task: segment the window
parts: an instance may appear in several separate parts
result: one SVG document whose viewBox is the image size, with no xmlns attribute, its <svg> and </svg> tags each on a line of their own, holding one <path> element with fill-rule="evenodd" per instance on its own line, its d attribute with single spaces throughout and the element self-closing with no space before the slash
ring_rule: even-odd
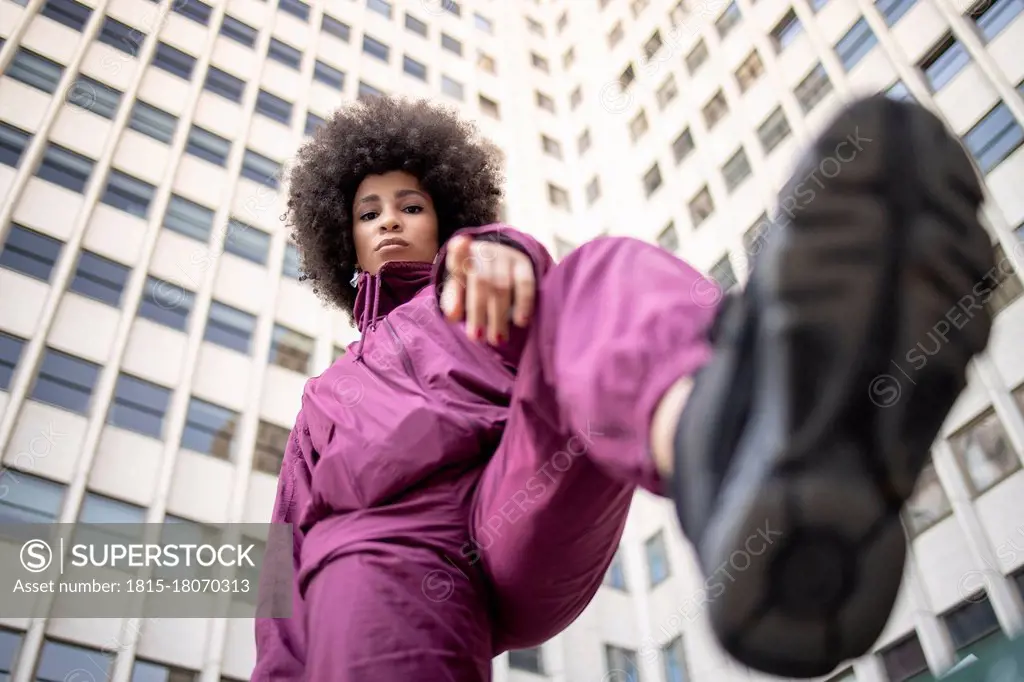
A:
<svg viewBox="0 0 1024 682">
<path fill-rule="evenodd" d="M 691 74 L 695 73 L 700 66 L 705 63 L 708 57 L 708 49 L 703 39 L 700 39 L 692 50 L 686 55 L 685 62 L 688 70 Z"/>
<path fill-rule="evenodd" d="M 324 14 L 321 23 L 321 31 L 338 38 L 345 42 L 349 42 L 351 29 L 347 24 L 329 15 Z"/>
<path fill-rule="evenodd" d="M 651 60 L 656 55 L 663 45 L 663 42 L 659 31 L 656 30 L 645 43 L 643 47 L 643 52 L 647 60 Z"/>
<path fill-rule="evenodd" d="M 970 18 L 974 20 L 982 35 L 989 42 L 1005 29 L 1013 19 L 1024 11 L 1024 0 L 983 0 L 967 13 Z"/>
<path fill-rule="evenodd" d="M 420 20 L 407 13 L 405 15 L 405 28 L 414 33 L 423 37 L 427 37 L 428 33 L 426 24 Z"/>
<path fill-rule="evenodd" d="M 229 461 L 233 450 L 233 439 L 237 425 L 239 415 L 228 409 L 191 396 L 187 412 L 186 421 L 180 443 L 181 447 Z"/>
<path fill-rule="evenodd" d="M 620 75 L 618 79 L 619 86 L 622 90 L 626 90 L 635 80 L 635 72 L 631 63 Z"/>
<path fill-rule="evenodd" d="M 305 135 L 312 136 L 318 128 L 325 123 L 324 119 L 308 111 L 305 126 Z"/>
<path fill-rule="evenodd" d="M 538 91 L 535 93 L 536 101 L 536 105 L 540 108 L 555 114 L 554 101 L 548 96 Z"/>
<path fill-rule="evenodd" d="M 905 84 L 901 81 L 898 81 L 885 91 L 885 96 L 900 101 L 914 101 L 914 98 Z"/>
<path fill-rule="evenodd" d="M 716 282 L 723 291 L 727 291 L 733 288 L 737 283 L 735 274 L 728 256 L 724 256 L 713 265 L 709 273 L 710 277 Z"/>
<path fill-rule="evenodd" d="M 25 341 L 17 337 L 1 332 L 0 333 L 0 390 L 6 391 L 9 387 L 16 367 L 20 358 Z M 0 500 L 0 505 L 2 505 L 2 500 Z"/>
<path fill-rule="evenodd" d="M 540 646 L 526 649 L 514 649 L 509 651 L 509 665 L 510 669 L 521 670 L 540 675 L 544 675 L 542 652 Z"/>
<path fill-rule="evenodd" d="M 579 136 L 577 140 L 577 146 L 578 154 L 582 156 L 589 150 L 591 143 L 589 129 L 585 129 Z"/>
<path fill-rule="evenodd" d="M 617 22 L 609 33 L 607 39 L 609 46 L 613 48 L 620 42 L 624 34 L 623 28 L 621 22 Z"/>
<path fill-rule="evenodd" d="M 190 80 L 196 59 L 188 54 L 163 42 L 159 42 L 151 64 L 170 73 L 186 80 Z"/>
<path fill-rule="evenodd" d="M 497 69 L 495 59 L 489 55 L 483 52 L 478 50 L 477 57 L 477 68 L 491 75 L 496 75 Z"/>
<path fill-rule="evenodd" d="M 919 65 L 932 91 L 937 92 L 954 78 L 970 61 L 970 57 L 963 45 L 948 32 L 942 39 L 925 57 Z"/>
<path fill-rule="evenodd" d="M 88 361 L 47 347 L 30 396 L 32 399 L 83 415 L 88 414 L 95 385 L 101 366 Z"/>
<path fill-rule="evenodd" d="M 476 28 L 488 34 L 493 35 L 494 31 L 493 21 L 483 16 L 478 13 L 474 13 L 474 24 Z"/>
<path fill-rule="evenodd" d="M 130 214 L 143 219 L 148 218 L 149 207 L 155 192 L 155 186 L 115 169 L 111 169 L 106 187 L 100 201 L 104 204 L 117 208 Z"/>
<path fill-rule="evenodd" d="M 287 101 L 280 97 L 261 89 L 258 93 L 255 105 L 255 111 L 269 118 L 285 125 L 289 126 L 291 122 L 292 112 L 292 103 Z"/>
<path fill-rule="evenodd" d="M 1021 126 L 1014 118 L 1008 107 L 1002 102 L 1001 101 L 963 136 L 963 141 L 974 157 L 982 173 L 988 173 L 1019 147 L 1024 139 L 1024 131 Z"/>
<path fill-rule="evenodd" d="M 46 640 L 41 650 L 38 668 L 35 673 L 35 680 L 72 680 L 86 670 L 102 679 L 112 675 L 113 654 L 83 647 Z"/>
<path fill-rule="evenodd" d="M 188 0 L 187 2 L 173 3 L 172 7 L 174 11 L 202 25 L 208 25 L 210 17 L 212 13 L 212 7 L 199 0 Z"/>
<path fill-rule="evenodd" d="M 632 650 L 611 645 L 605 645 L 605 661 L 606 669 L 610 674 L 614 671 L 620 671 L 625 677 L 615 672 L 615 677 L 623 682 L 639 682 L 640 678 L 636 652 Z"/>
<path fill-rule="evenodd" d="M 645 113 L 642 109 L 630 122 L 629 127 L 631 139 L 635 143 L 649 128 L 648 120 Z"/>
<path fill-rule="evenodd" d="M 791 134 L 791 130 L 784 112 L 779 105 L 760 125 L 757 131 L 758 137 L 766 154 L 770 154 L 775 148 Z"/>
<path fill-rule="evenodd" d="M 745 251 L 748 255 L 753 256 L 760 252 L 763 248 L 772 225 L 764 211 L 744 233 L 742 239 Z"/>
<path fill-rule="evenodd" d="M 127 55 L 136 56 L 141 43 L 145 40 L 146 35 L 140 31 L 111 17 L 106 16 L 97 37 L 97 41 L 107 45 Z"/>
<path fill-rule="evenodd" d="M 364 100 L 368 98 L 383 96 L 384 92 L 378 88 L 375 87 L 364 81 L 360 80 L 357 92 L 357 98 L 360 100 Z"/>
<path fill-rule="evenodd" d="M 363 44 L 363 52 L 382 61 L 389 62 L 389 47 L 385 44 L 368 35 L 364 35 Z"/>
<path fill-rule="evenodd" d="M 992 315 L 996 315 L 1012 303 L 1024 293 L 1024 289 L 1014 264 L 1014 260 L 1006 257 L 1001 245 L 997 244 L 994 247 L 994 259 L 997 264 L 997 268 L 991 278 L 993 292 L 986 302 Z"/>
<path fill-rule="evenodd" d="M 170 198 L 163 222 L 163 227 L 183 235 L 205 243 L 209 240 L 214 218 L 214 211 L 175 194 Z"/>
<path fill-rule="evenodd" d="M 207 324 L 203 340 L 246 354 L 251 353 L 252 336 L 255 330 L 256 318 L 251 314 L 216 301 L 212 301 Z"/>
<path fill-rule="evenodd" d="M 441 4 L 442 9 L 457 17 L 461 17 L 461 8 L 455 0 L 443 0 Z"/>
<path fill-rule="evenodd" d="M 531 52 L 531 62 L 533 67 L 545 73 L 550 73 L 550 69 L 548 61 L 543 57 L 535 53 Z"/>
<path fill-rule="evenodd" d="M 656 92 L 656 100 L 660 109 L 664 109 L 669 103 L 675 99 L 678 94 L 678 88 L 677 83 L 673 75 L 669 74 Z"/>
<path fill-rule="evenodd" d="M 78 32 L 82 32 L 92 12 L 91 8 L 74 0 L 46 0 L 40 13 L 45 16 Z"/>
<path fill-rule="evenodd" d="M 387 18 L 391 18 L 391 3 L 380 0 L 367 0 L 367 7 L 376 12 L 382 16 L 386 16 Z"/>
<path fill-rule="evenodd" d="M 245 87 L 244 81 L 210 64 L 204 84 L 204 89 L 224 97 L 229 100 L 239 103 L 241 102 Z"/>
<path fill-rule="evenodd" d="M 181 668 L 147 662 L 137 659 L 133 665 L 131 682 L 198 682 L 198 673 Z"/>
<path fill-rule="evenodd" d="M 240 175 L 263 185 L 276 189 L 279 184 L 279 176 L 282 170 L 281 165 L 266 157 L 246 148 Z"/>
<path fill-rule="evenodd" d="M 220 29 L 220 34 L 241 44 L 248 47 L 253 48 L 258 34 L 256 29 L 229 15 L 225 14 Z"/>
<path fill-rule="evenodd" d="M 107 417 L 107 424 L 152 437 L 158 439 L 162 437 L 164 419 L 169 403 L 171 391 L 161 386 L 129 375 L 122 372 L 118 377 L 112 402 Z"/>
<path fill-rule="evenodd" d="M 0 629 L 0 680 L 7 682 L 12 679 L 12 672 L 18 657 L 23 637 L 23 634 L 4 629 Z M 4 518 L 1 511 L 0 513 L 0 519 Z"/>
<path fill-rule="evenodd" d="M 959 653 L 963 653 L 965 649 L 990 635 L 1001 631 L 998 620 L 987 595 L 983 594 L 970 598 L 940 617 L 948 629 L 954 649 Z"/>
<path fill-rule="evenodd" d="M 301 61 L 301 52 L 297 49 L 275 38 L 271 38 L 268 46 L 267 57 L 294 69 L 298 69 Z"/>
<path fill-rule="evenodd" d="M 47 147 L 37 171 L 36 176 L 74 192 L 82 193 L 90 177 L 94 164 L 93 160 L 51 142 Z"/>
<path fill-rule="evenodd" d="M 916 4 L 917 0 L 875 0 L 876 7 L 883 17 L 888 26 L 892 26 L 901 19 L 906 12 Z"/>
<path fill-rule="evenodd" d="M 973 495 L 980 495 L 1021 467 L 1021 462 L 1008 439 L 997 415 L 993 410 L 989 411 L 971 424 L 950 438 L 950 445 L 964 473 Z"/>
<path fill-rule="evenodd" d="M 13 223 L 12 224 L 0 255 L 0 266 L 48 283 L 64 243 L 54 238 Z"/>
<path fill-rule="evenodd" d="M 577 86 L 572 92 L 570 96 L 570 109 L 574 111 L 582 102 L 582 96 L 583 98 L 581 87 Z"/>
<path fill-rule="evenodd" d="M 194 294 L 175 284 L 149 276 L 146 282 L 138 311 L 138 316 L 180 331 L 185 331 L 194 302 Z"/>
<path fill-rule="evenodd" d="M 661 186 L 663 182 L 659 167 L 657 163 L 655 163 L 646 171 L 643 177 L 643 184 L 646 196 L 649 197 Z"/>
<path fill-rule="evenodd" d="M 417 61 L 406 55 L 403 58 L 403 68 L 404 72 L 422 81 L 427 81 L 427 69 L 425 65 Z"/>
<path fill-rule="evenodd" d="M 793 42 L 802 30 L 802 26 L 799 20 L 796 16 L 794 10 L 790 9 L 772 30 L 769 35 L 770 40 L 775 48 L 777 52 L 781 52 Z"/>
<path fill-rule="evenodd" d="M 669 577 L 670 571 L 667 550 L 663 531 L 659 531 L 652 537 L 645 541 L 644 545 L 648 569 L 648 575 L 651 587 L 657 586 Z"/>
<path fill-rule="evenodd" d="M 562 56 L 562 61 L 563 69 L 567 71 L 571 68 L 575 61 L 575 55 L 574 48 L 570 47 Z"/>
<path fill-rule="evenodd" d="M 275 325 L 272 334 L 269 363 L 304 374 L 309 372 L 315 344 L 314 339 L 280 325 Z"/>
<path fill-rule="evenodd" d="M 932 463 L 929 461 L 923 470 L 913 493 L 905 506 L 904 515 L 910 537 L 916 537 L 922 532 L 947 516 L 951 513 L 951 504 L 943 488 Z"/>
<path fill-rule="evenodd" d="M 561 160 L 563 157 L 561 146 L 557 141 L 547 136 L 542 134 L 541 137 L 543 151 L 548 155 Z"/>
<path fill-rule="evenodd" d="M 170 144 L 178 121 L 175 116 L 139 100 L 135 103 L 128 125 L 129 128 L 166 144 Z"/>
<path fill-rule="evenodd" d="M 649 0 L 633 0 L 631 3 L 631 11 L 633 18 L 638 18 L 641 13 L 649 4 Z"/>
<path fill-rule="evenodd" d="M 69 286 L 69 290 L 115 307 L 120 306 L 122 296 L 131 268 L 83 249 L 80 254 L 75 273 Z"/>
<path fill-rule="evenodd" d="M 587 185 L 585 192 L 588 205 L 592 205 L 600 198 L 601 194 L 600 178 L 598 176 L 594 176 Z"/>
<path fill-rule="evenodd" d="M 22 47 L 17 52 L 5 71 L 6 75 L 29 86 L 49 94 L 54 94 L 63 72 L 64 67 L 58 63 Z"/>
<path fill-rule="evenodd" d="M 735 76 L 741 92 L 746 92 L 759 78 L 764 72 L 764 66 L 759 54 L 755 49 L 736 70 Z"/>
<path fill-rule="evenodd" d="M 80 76 L 77 81 L 72 84 L 65 96 L 66 101 L 71 105 L 108 119 L 112 120 L 119 106 L 122 92 L 86 76 Z"/>
<path fill-rule="evenodd" d="M 339 346 L 335 346 L 333 350 L 333 362 L 336 362 L 340 357 L 344 356 L 347 352 L 345 348 Z"/>
<path fill-rule="evenodd" d="M 526 18 L 527 26 L 528 30 L 532 33 L 541 37 L 545 36 L 544 28 L 539 22 L 529 17 Z"/>
<path fill-rule="evenodd" d="M 677 164 L 687 157 L 695 148 L 695 144 L 690 131 L 688 127 L 682 131 L 673 142 L 672 146 L 674 159 Z"/>
<path fill-rule="evenodd" d="M 568 16 L 567 11 L 563 11 L 556 23 L 556 28 L 558 33 L 561 34 L 567 26 L 568 20 Z"/>
<path fill-rule="evenodd" d="M 226 166 L 227 158 L 231 148 L 231 141 L 194 124 L 189 131 L 185 152 L 221 167 Z"/>
<path fill-rule="evenodd" d="M 270 245 L 270 235 L 255 227 L 231 217 L 228 222 L 224 245 L 224 251 L 261 265 L 265 264 L 268 256 Z"/>
<path fill-rule="evenodd" d="M 742 19 L 742 16 L 739 8 L 734 0 L 719 17 L 715 22 L 715 26 L 720 38 L 725 39 L 735 26 L 739 24 Z"/>
<path fill-rule="evenodd" d="M 836 45 L 835 50 L 845 69 L 849 71 L 877 44 L 877 38 L 862 16 L 839 41 Z"/>
<path fill-rule="evenodd" d="M 460 41 L 442 32 L 441 37 L 441 44 L 442 48 L 452 53 L 461 57 L 463 53 L 463 47 Z"/>
<path fill-rule="evenodd" d="M 562 259 L 576 249 L 576 245 L 556 235 L 554 238 L 555 255 L 558 260 Z"/>
<path fill-rule="evenodd" d="M 662 648 L 662 654 L 664 666 L 665 682 L 687 682 L 687 677 L 685 661 L 685 652 L 682 637 L 678 636 Z"/>
<path fill-rule="evenodd" d="M 741 185 L 752 173 L 748 158 L 742 146 L 725 164 L 722 169 L 722 172 L 727 190 L 732 191 Z"/>
<path fill-rule="evenodd" d="M 317 59 L 314 66 L 313 79 L 332 87 L 340 91 L 344 88 L 345 73 Z"/>
<path fill-rule="evenodd" d="M 55 522 L 59 515 L 65 489 L 64 485 L 8 468 L 0 468 L 0 490 L 7 490 L 6 494 L 0 498 L 0 523 L 29 523 L 38 524 Z"/>
<path fill-rule="evenodd" d="M 276 476 L 281 472 L 283 458 L 290 436 L 290 430 L 264 421 L 260 421 L 258 427 L 254 449 L 253 469 Z"/>
<path fill-rule="evenodd" d="M 621 548 L 615 552 L 604 578 L 603 584 L 618 590 L 627 591 L 627 586 L 624 562 L 622 556 Z"/>
<path fill-rule="evenodd" d="M 704 186 L 689 203 L 688 207 L 690 216 L 695 228 L 703 223 L 714 211 L 714 206 L 712 198 L 707 186 Z"/>
<path fill-rule="evenodd" d="M 713 128 L 729 113 L 728 105 L 723 92 L 719 89 L 702 109 L 703 118 L 710 131 Z"/>
<path fill-rule="evenodd" d="M 293 243 L 289 242 L 285 246 L 282 276 L 294 279 L 298 279 L 300 275 L 298 249 Z"/>
<path fill-rule="evenodd" d="M 308 21 L 310 12 L 310 6 L 301 0 L 280 0 L 278 8 L 304 21 Z"/>
<path fill-rule="evenodd" d="M 888 678 L 891 682 L 903 682 L 920 673 L 928 671 L 928 665 L 916 634 L 911 634 L 910 636 L 880 651 L 882 662 Z"/>
<path fill-rule="evenodd" d="M 678 234 L 674 222 L 670 221 L 658 236 L 657 241 L 658 245 L 663 249 L 671 253 L 675 253 L 679 248 L 679 241 Z"/>
<path fill-rule="evenodd" d="M 551 183 L 547 183 L 549 204 L 561 209 L 570 210 L 570 201 L 568 193 L 563 189 Z"/>
<path fill-rule="evenodd" d="M 464 99 L 464 86 L 457 81 L 445 75 L 442 75 L 441 84 L 441 89 L 444 94 L 460 101 Z"/>
<path fill-rule="evenodd" d="M 822 65 L 818 63 L 810 72 L 796 87 L 794 92 L 804 113 L 809 112 L 832 91 L 832 85 Z"/>
</svg>

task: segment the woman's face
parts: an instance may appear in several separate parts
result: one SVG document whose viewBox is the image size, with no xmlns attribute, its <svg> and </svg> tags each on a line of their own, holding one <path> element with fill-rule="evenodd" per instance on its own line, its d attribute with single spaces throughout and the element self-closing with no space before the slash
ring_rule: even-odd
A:
<svg viewBox="0 0 1024 682">
<path fill-rule="evenodd" d="M 357 188 L 352 209 L 353 219 L 353 230 L 359 266 L 365 272 L 375 274 L 383 263 L 390 261 L 432 262 L 439 250 L 437 217 L 433 203 L 414 176 L 403 171 L 392 171 L 384 174 L 367 176 Z"/>
</svg>

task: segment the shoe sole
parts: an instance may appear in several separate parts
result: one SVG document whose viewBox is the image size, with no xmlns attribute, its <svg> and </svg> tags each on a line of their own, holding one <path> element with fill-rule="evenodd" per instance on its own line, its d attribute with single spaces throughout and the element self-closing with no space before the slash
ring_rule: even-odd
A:
<svg viewBox="0 0 1024 682">
<path fill-rule="evenodd" d="M 856 102 L 835 118 L 801 168 L 817 173 L 798 174 L 783 193 L 781 224 L 770 233 L 752 275 L 748 322 L 756 335 L 752 403 L 720 495 L 697 548 L 707 576 L 717 572 L 723 590 L 707 605 L 712 628 L 725 649 L 742 664 L 773 675 L 803 678 L 824 676 L 844 661 L 867 653 L 884 630 L 902 581 L 907 546 L 900 513 L 929 457 L 930 447 L 965 384 L 968 362 L 987 345 L 992 321 L 982 303 L 977 287 L 995 267 L 991 242 L 977 215 L 984 195 L 969 157 L 936 117 L 919 107 L 877 96 Z M 736 349 L 709 364 L 711 411 L 726 412 L 731 388 L 736 386 Z"/>
</svg>

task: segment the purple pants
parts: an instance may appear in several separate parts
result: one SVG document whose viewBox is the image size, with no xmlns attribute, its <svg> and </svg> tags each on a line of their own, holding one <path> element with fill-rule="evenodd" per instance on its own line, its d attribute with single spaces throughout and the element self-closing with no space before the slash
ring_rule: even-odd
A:
<svg viewBox="0 0 1024 682">
<path fill-rule="evenodd" d="M 485 682 L 491 679 L 491 658 L 504 650 L 536 646 L 562 631 L 583 611 L 597 591 L 619 543 L 634 490 L 639 486 L 661 495 L 661 485 L 649 452 L 650 419 L 661 396 L 678 378 L 693 374 L 710 356 L 705 335 L 721 295 L 713 284 L 675 257 L 640 241 L 611 239 L 587 243 L 551 269 L 539 283 L 538 306 L 523 345 L 504 432 L 495 454 L 468 487 L 453 489 L 466 503 L 453 502 L 454 514 L 466 515 L 467 536 L 445 557 L 429 549 L 390 552 L 386 546 L 334 560 L 311 579 L 305 598 L 307 629 L 305 672 L 307 680 L 397 682 L 424 681 Z"/>
</svg>

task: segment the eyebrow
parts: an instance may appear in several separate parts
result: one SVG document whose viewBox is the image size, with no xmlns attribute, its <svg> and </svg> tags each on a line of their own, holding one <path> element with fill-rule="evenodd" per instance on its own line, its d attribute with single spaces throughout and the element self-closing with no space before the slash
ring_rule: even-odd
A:
<svg viewBox="0 0 1024 682">
<path fill-rule="evenodd" d="M 411 195 L 421 196 L 425 201 L 427 199 L 426 195 L 419 191 L 414 189 L 401 189 L 396 192 L 396 198 L 402 198 Z M 362 204 L 381 200 L 378 194 L 370 194 L 361 198 L 358 203 Z"/>
</svg>

